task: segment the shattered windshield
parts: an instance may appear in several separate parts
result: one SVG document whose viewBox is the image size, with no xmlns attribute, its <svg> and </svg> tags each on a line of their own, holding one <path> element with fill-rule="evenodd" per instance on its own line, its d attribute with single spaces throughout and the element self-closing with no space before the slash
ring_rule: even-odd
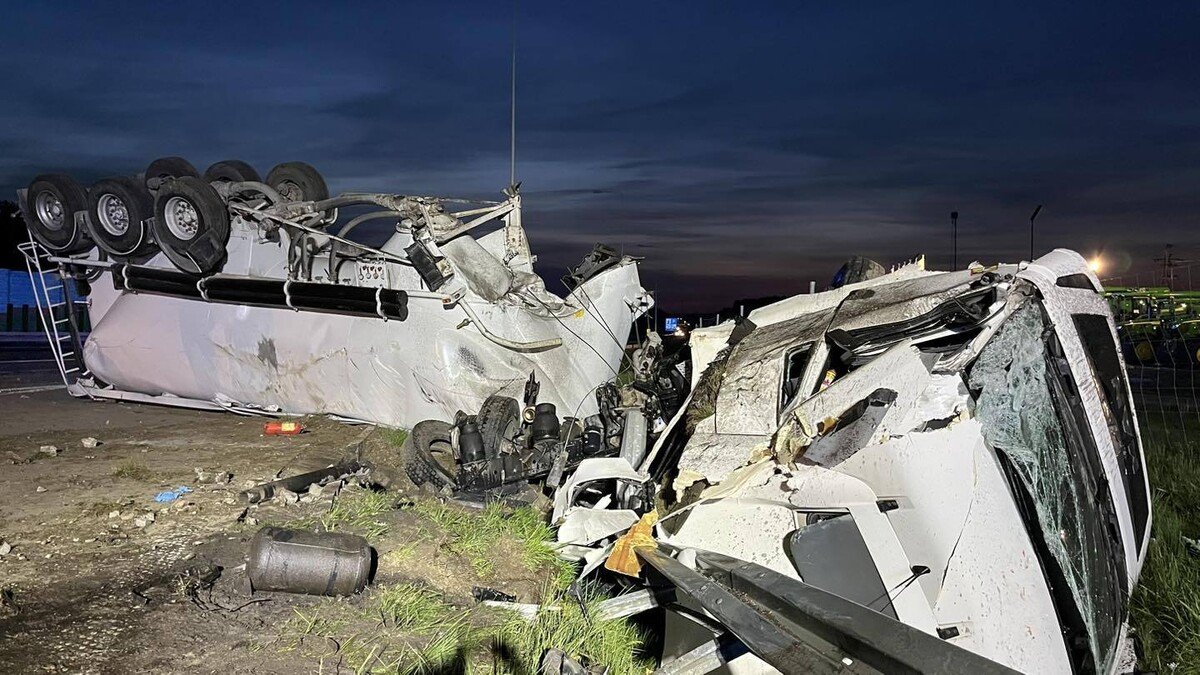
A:
<svg viewBox="0 0 1200 675">
<path fill-rule="evenodd" d="M 1053 331 L 1048 327 L 1039 304 L 1031 300 L 1013 313 L 981 353 L 969 374 L 969 387 L 978 393 L 977 413 L 989 443 L 998 451 L 1050 585 L 1067 647 L 1079 672 L 1105 671 L 1112 657 L 1123 613 L 1124 568 L 1107 484 L 1071 377 Z"/>
</svg>

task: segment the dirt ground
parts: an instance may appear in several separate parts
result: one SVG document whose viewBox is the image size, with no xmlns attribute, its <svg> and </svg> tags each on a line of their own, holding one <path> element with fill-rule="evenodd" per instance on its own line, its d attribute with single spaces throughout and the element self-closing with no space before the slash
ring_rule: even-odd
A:
<svg viewBox="0 0 1200 675">
<path fill-rule="evenodd" d="M 326 466 L 340 459 L 355 443 L 382 443 L 377 431 L 321 419 L 304 420 L 310 431 L 295 437 L 262 435 L 263 419 L 122 403 L 75 400 L 61 389 L 0 396 L 0 541 L 12 546 L 0 559 L 0 672 L 341 672 L 350 667 L 333 656 L 323 660 L 321 645 L 298 648 L 279 637 L 300 612 L 363 600 L 249 592 L 243 568 L 250 538 L 262 524 L 314 520 L 331 508 L 330 495 L 289 505 L 276 502 L 247 510 L 238 493 L 253 484 Z M 472 605 L 471 586 L 482 583 L 505 590 L 525 602 L 534 602 L 546 578 L 502 559 L 484 576 L 446 547 L 419 514 L 401 508 L 380 516 L 387 532 L 372 539 L 380 560 L 375 584 L 416 582 L 438 591 L 450 604 Z M 181 486 L 194 490 L 171 504 L 156 503 L 155 494 Z M 222 569 L 212 588 L 188 583 L 212 574 L 216 566 Z M 81 440 L 90 437 L 101 441 L 98 447 L 85 449 Z M 56 455 L 39 451 L 48 444 L 57 447 Z M 232 475 L 228 482 L 213 479 L 224 471 Z"/>
</svg>

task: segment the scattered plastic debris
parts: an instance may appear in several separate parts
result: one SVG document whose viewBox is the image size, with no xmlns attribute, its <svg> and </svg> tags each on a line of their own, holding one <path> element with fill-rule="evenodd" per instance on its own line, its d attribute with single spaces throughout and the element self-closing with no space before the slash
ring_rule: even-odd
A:
<svg viewBox="0 0 1200 675">
<path fill-rule="evenodd" d="M 1200 556 L 1200 541 L 1184 536 L 1180 536 L 1189 554 L 1193 556 Z"/>
<path fill-rule="evenodd" d="M 275 421 L 264 424 L 264 434 L 269 436 L 282 435 L 297 435 L 304 432 L 305 428 L 301 423 L 292 421 Z"/>
<path fill-rule="evenodd" d="M 99 440 L 93 437 L 84 437 L 81 441 L 82 446 L 87 449 L 92 449 L 97 447 L 102 444 Z"/>
<path fill-rule="evenodd" d="M 165 491 L 158 493 L 155 497 L 155 501 L 161 503 L 167 503 L 175 501 L 185 494 L 192 492 L 192 488 L 185 486 L 180 486 L 173 490 Z"/>
<path fill-rule="evenodd" d="M 478 602 L 490 601 L 515 603 L 517 600 L 517 596 L 492 588 L 476 586 L 472 588 L 472 596 Z"/>
<path fill-rule="evenodd" d="M 54 445 L 42 445 L 39 449 L 39 453 L 47 455 L 52 457 L 57 456 L 59 452 L 58 448 Z"/>
</svg>

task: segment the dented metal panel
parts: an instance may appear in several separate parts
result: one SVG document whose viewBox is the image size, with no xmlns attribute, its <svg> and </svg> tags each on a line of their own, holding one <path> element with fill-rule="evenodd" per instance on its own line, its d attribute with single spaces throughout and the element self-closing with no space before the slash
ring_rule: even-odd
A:
<svg viewBox="0 0 1200 675">
<path fill-rule="evenodd" d="M 1035 262 L 937 274 L 914 270 L 821 294 L 791 298 L 697 335 L 693 395 L 667 429 L 677 439 L 660 438 L 653 455 L 669 509 L 658 528 L 661 539 L 685 550 L 709 551 L 756 564 L 792 578 L 799 577 L 784 544 L 830 517 L 852 518 L 880 578 L 899 619 L 1006 666 L 1025 672 L 1112 671 L 1132 586 L 1143 558 L 1149 512 L 1142 501 L 1146 481 L 1131 412 L 1120 395 L 1129 385 L 1099 335 L 1115 343 L 1113 333 L 1089 328 L 1090 348 L 1080 336 L 1081 315 L 1109 317 L 1106 305 L 1091 288 L 1059 287 L 1054 282 L 1062 274 L 1087 274 L 1085 263 L 1075 253 L 1056 251 Z M 788 355 L 809 344 L 802 378 Z M 810 554 L 805 565 L 822 565 L 821 556 Z M 781 391 L 794 398 L 780 410 Z"/>
<path fill-rule="evenodd" d="M 451 282 L 433 292 L 416 268 L 390 260 L 378 263 L 391 287 L 410 288 L 404 320 L 303 311 L 288 298 L 290 234 L 282 231 L 275 242 L 264 239 L 258 225 L 245 218 L 235 218 L 224 271 L 215 281 L 240 272 L 250 280 L 284 279 L 282 301 L 273 308 L 250 302 L 210 302 L 200 281 L 199 292 L 186 296 L 131 292 L 105 270 L 93 285 L 93 330 L 82 350 L 89 369 L 103 385 L 81 382 L 83 390 L 110 396 L 114 390 L 200 401 L 222 401 L 297 414 L 326 414 L 405 427 L 425 418 L 449 420 L 458 409 L 476 409 L 487 396 L 498 393 L 517 396 L 532 371 L 544 385 L 544 400 L 584 416 L 597 412 L 593 388 L 616 373 L 630 325 L 652 302 L 639 284 L 636 264 L 629 258 L 616 259 L 561 298 L 547 292 L 541 279 L 530 273 L 527 247 L 510 250 L 514 230 L 519 228 L 519 198 L 513 199 L 503 228 L 476 239 L 465 231 L 421 244 L 442 256 L 437 264 Z M 380 250 L 400 253 L 418 243 L 415 232 L 398 231 Z M 312 265 L 317 288 L 334 281 L 333 263 L 326 279 L 323 262 Z M 336 280 L 343 285 L 355 283 L 341 267 Z M 160 253 L 147 269 L 170 265 Z"/>
</svg>

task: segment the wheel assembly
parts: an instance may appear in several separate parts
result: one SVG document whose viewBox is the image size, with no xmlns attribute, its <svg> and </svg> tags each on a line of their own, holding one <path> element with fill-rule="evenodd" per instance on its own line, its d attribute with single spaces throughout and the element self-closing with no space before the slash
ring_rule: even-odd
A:
<svg viewBox="0 0 1200 675">
<path fill-rule="evenodd" d="M 323 178 L 319 172 L 309 164 L 302 162 L 285 162 L 274 167 L 269 173 L 266 182 L 288 201 L 317 201 L 329 199 L 329 191 Z"/>
<path fill-rule="evenodd" d="M 116 177 L 100 180 L 88 190 L 88 216 L 87 225 L 90 235 L 100 248 L 116 260 L 141 262 L 152 256 L 157 249 L 152 239 L 147 222 L 153 215 L 153 202 L 151 196 L 142 183 L 128 177 Z"/>
<path fill-rule="evenodd" d="M 431 420 L 415 425 L 401 452 L 405 472 L 415 485 L 434 491 L 480 501 L 519 491 L 526 483 L 525 475 L 542 467 L 530 467 L 523 463 L 522 440 L 522 422 L 518 402 L 510 397 L 494 395 L 487 398 L 477 415 L 463 417 L 454 424 Z M 455 426 L 458 431 L 455 442 Z"/>
<path fill-rule="evenodd" d="M 87 194 L 82 186 L 66 174 L 46 174 L 36 177 L 27 190 L 24 207 L 24 213 L 27 225 L 34 238 L 52 252 L 69 255 L 86 252 L 95 245 L 85 227 L 78 226 L 75 214 L 88 208 Z"/>
<path fill-rule="evenodd" d="M 408 477 L 417 487 L 428 489 L 434 492 L 446 491 L 453 492 L 459 488 L 455 475 L 455 466 L 456 462 L 452 438 L 453 425 L 438 420 L 428 420 L 416 424 L 401 449 L 403 468 Z"/>
<path fill-rule="evenodd" d="M 226 247 L 230 233 L 230 222 L 226 205 L 212 186 L 200 178 L 184 176 L 165 182 L 156 196 L 153 226 L 154 237 L 160 248 L 179 269 L 192 274 L 207 275 L 220 271 L 226 259 Z"/>
<path fill-rule="evenodd" d="M 213 164 L 204 172 L 204 180 L 208 182 L 226 181 L 233 182 L 263 182 L 256 170 L 246 162 L 239 160 L 223 160 Z"/>
<path fill-rule="evenodd" d="M 166 180 L 170 178 L 191 177 L 199 178 L 200 174 L 193 165 L 184 158 L 172 156 L 157 159 L 150 163 L 145 172 L 144 177 L 145 187 L 150 190 L 156 190 L 162 187 Z"/>
</svg>

